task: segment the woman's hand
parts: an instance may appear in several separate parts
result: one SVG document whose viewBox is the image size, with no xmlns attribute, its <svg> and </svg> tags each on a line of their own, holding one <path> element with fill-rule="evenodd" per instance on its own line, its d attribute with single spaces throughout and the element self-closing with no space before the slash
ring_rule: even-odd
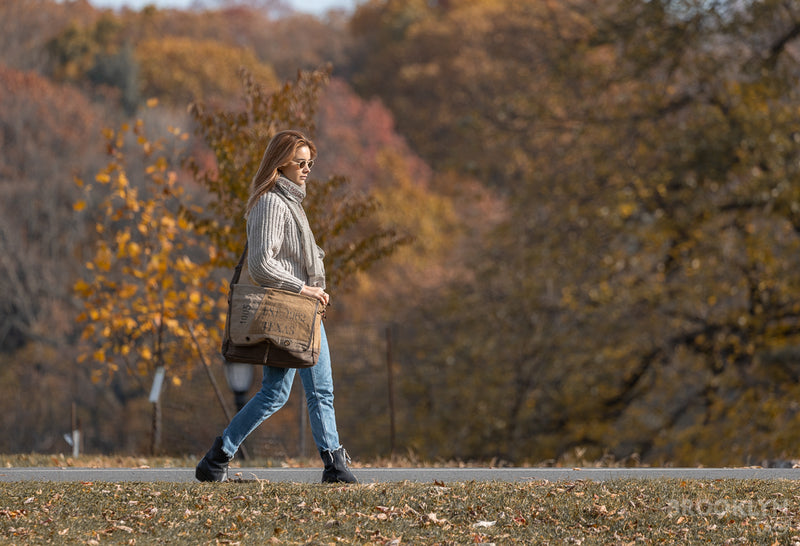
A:
<svg viewBox="0 0 800 546">
<path fill-rule="evenodd" d="M 301 290 L 300 294 L 312 297 L 320 301 L 324 305 L 328 306 L 330 299 L 330 295 L 326 293 L 323 289 L 319 287 L 315 287 L 304 285 Z"/>
</svg>

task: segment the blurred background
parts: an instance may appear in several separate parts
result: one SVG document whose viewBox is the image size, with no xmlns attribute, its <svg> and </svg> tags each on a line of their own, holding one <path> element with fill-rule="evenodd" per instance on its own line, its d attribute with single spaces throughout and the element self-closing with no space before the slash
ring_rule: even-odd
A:
<svg viewBox="0 0 800 546">
<path fill-rule="evenodd" d="M 572 457 L 621 464 L 742 465 L 795 459 L 800 438 L 800 2 L 785 0 L 380 0 L 320 3 L 267 0 L 152 4 L 40 0 L 3 0 L 0 14 L 0 452 L 71 453 L 74 429 L 81 454 L 202 454 L 237 406 L 217 350 L 225 290 L 243 221 L 237 207 L 269 134 L 290 124 L 312 133 L 319 152 L 310 191 L 321 195 L 308 212 L 326 251 L 333 302 L 325 323 L 332 350 L 340 435 L 347 449 L 361 461 L 394 455 L 421 461 L 483 461 L 495 464 L 557 464 Z M 260 427 L 246 443 L 250 455 L 282 458 L 314 455 L 298 385 L 285 409 Z M 147 290 L 161 294 L 155 303 L 136 300 Z M 238 389 L 252 394 L 259 386 L 259 369 L 251 383 Z M 159 369 L 165 370 L 159 393 L 152 388 Z"/>
</svg>

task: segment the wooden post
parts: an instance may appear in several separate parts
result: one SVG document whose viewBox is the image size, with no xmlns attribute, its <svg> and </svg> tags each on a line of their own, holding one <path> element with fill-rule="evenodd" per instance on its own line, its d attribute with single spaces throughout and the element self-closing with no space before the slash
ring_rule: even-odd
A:
<svg viewBox="0 0 800 546">
<path fill-rule="evenodd" d="M 152 431 L 151 444 L 151 455 L 155 456 L 160 453 L 161 443 L 161 425 L 162 421 L 161 414 L 161 405 L 159 401 L 155 401 L 153 404 Z"/>
<path fill-rule="evenodd" d="M 390 456 L 394 457 L 396 448 L 395 443 L 396 439 L 395 418 L 394 389 L 393 372 L 393 358 L 392 335 L 392 328 L 389 324 L 385 329 L 386 335 L 386 356 L 387 372 L 388 396 L 390 427 Z"/>
</svg>

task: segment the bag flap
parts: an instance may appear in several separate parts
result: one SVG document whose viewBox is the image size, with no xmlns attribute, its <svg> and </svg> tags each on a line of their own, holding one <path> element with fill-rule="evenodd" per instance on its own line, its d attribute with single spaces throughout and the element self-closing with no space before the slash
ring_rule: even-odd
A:
<svg viewBox="0 0 800 546">
<path fill-rule="evenodd" d="M 314 329 L 318 314 L 321 313 L 319 301 L 314 298 L 287 291 L 250 285 L 233 284 L 231 298 L 230 337 L 234 344 L 251 345 L 265 341 L 269 341 L 286 350 L 293 351 L 306 351 L 314 340 Z"/>
</svg>

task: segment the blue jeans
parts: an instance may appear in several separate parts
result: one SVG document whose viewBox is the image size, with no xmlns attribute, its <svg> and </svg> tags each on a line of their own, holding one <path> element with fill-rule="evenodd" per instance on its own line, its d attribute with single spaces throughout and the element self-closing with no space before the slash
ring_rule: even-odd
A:
<svg viewBox="0 0 800 546">
<path fill-rule="evenodd" d="M 298 369 L 263 366 L 262 388 L 233 418 L 223 433 L 223 449 L 229 456 L 233 456 L 247 436 L 265 420 L 282 407 L 288 399 L 296 370 L 301 378 L 306 396 L 313 438 L 320 451 L 336 451 L 340 446 L 333 403 L 334 397 L 330 354 L 324 326 L 321 330 L 321 346 L 319 359 L 316 365 L 310 368 Z"/>
</svg>

